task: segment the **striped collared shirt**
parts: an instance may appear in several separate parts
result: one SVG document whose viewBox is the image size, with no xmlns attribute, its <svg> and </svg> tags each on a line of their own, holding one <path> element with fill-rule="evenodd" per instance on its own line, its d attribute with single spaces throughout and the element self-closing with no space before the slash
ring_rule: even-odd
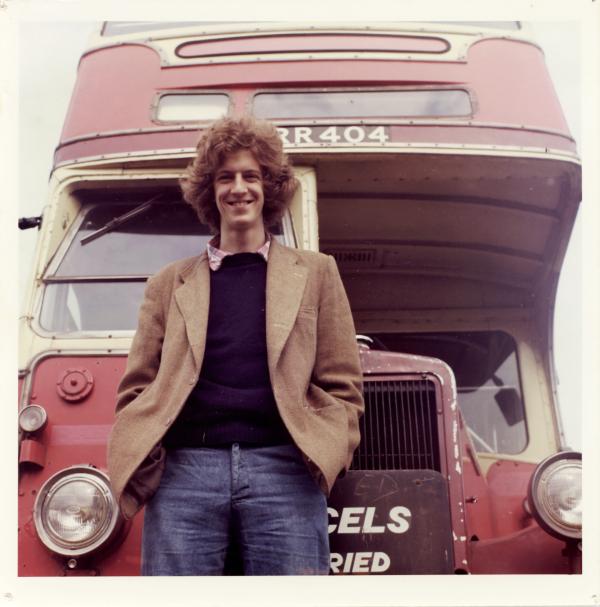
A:
<svg viewBox="0 0 600 607">
<path fill-rule="evenodd" d="M 210 240 L 207 244 L 207 250 L 209 266 L 212 271 L 217 271 L 221 266 L 223 259 L 228 256 L 235 254 L 230 252 L 224 251 L 218 248 L 219 244 L 219 236 L 217 235 Z M 268 234 L 266 242 L 255 252 L 262 256 L 267 262 L 271 240 L 271 236 Z"/>
</svg>

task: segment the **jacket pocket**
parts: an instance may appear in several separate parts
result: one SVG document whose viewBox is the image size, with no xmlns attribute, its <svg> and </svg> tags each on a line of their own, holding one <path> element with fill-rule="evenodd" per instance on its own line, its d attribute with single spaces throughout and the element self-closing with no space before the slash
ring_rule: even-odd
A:
<svg viewBox="0 0 600 607">
<path fill-rule="evenodd" d="M 165 467 L 166 449 L 162 447 L 161 443 L 157 443 L 133 474 L 126 486 L 125 491 L 141 506 L 152 498 L 158 487 Z"/>
<path fill-rule="evenodd" d="M 344 403 L 330 394 L 320 387 L 313 383 L 310 383 L 306 394 L 305 400 L 307 408 L 317 411 L 337 407 L 345 408 Z"/>
</svg>

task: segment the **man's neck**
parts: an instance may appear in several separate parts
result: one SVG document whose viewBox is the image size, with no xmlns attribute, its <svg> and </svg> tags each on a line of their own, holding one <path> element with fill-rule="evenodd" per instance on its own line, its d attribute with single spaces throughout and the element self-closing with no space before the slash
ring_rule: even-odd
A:
<svg viewBox="0 0 600 607">
<path fill-rule="evenodd" d="M 252 252 L 256 252 L 266 241 L 266 235 L 264 227 L 254 230 L 237 231 L 229 230 L 222 230 L 220 235 L 219 248 L 224 251 L 231 253 Z"/>
</svg>

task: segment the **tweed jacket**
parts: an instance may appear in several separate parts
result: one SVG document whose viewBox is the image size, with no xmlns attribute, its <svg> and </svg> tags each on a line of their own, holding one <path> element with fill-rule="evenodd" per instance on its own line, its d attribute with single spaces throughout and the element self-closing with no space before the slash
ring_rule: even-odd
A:
<svg viewBox="0 0 600 607">
<path fill-rule="evenodd" d="M 350 307 L 334 259 L 324 254 L 287 248 L 273 239 L 267 265 L 266 300 L 266 331 L 268 366 L 274 395 L 280 415 L 295 443 L 303 454 L 307 466 L 324 493 L 328 495 L 338 475 L 348 468 L 360 439 L 358 420 L 363 411 L 362 376 Z M 137 329 L 129 354 L 126 371 L 119 385 L 115 421 L 108 442 L 108 471 L 115 496 L 125 518 L 130 519 L 156 491 L 164 468 L 165 452 L 160 441 L 178 415 L 199 377 L 203 359 L 208 318 L 210 277 L 207 255 L 203 255 L 171 263 L 148 280 Z"/>
</svg>

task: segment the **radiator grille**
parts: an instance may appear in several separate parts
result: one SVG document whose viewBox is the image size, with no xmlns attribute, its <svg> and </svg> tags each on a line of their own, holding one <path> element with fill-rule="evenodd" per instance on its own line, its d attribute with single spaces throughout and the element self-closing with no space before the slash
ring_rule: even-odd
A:
<svg viewBox="0 0 600 607">
<path fill-rule="evenodd" d="M 426 380 L 386 380 L 364 382 L 365 413 L 360 421 L 361 443 L 354 456 L 352 470 L 374 470 L 427 469 L 440 471 L 440 451 L 438 441 L 438 417 L 436 413 L 436 392 L 433 382 Z"/>
</svg>

